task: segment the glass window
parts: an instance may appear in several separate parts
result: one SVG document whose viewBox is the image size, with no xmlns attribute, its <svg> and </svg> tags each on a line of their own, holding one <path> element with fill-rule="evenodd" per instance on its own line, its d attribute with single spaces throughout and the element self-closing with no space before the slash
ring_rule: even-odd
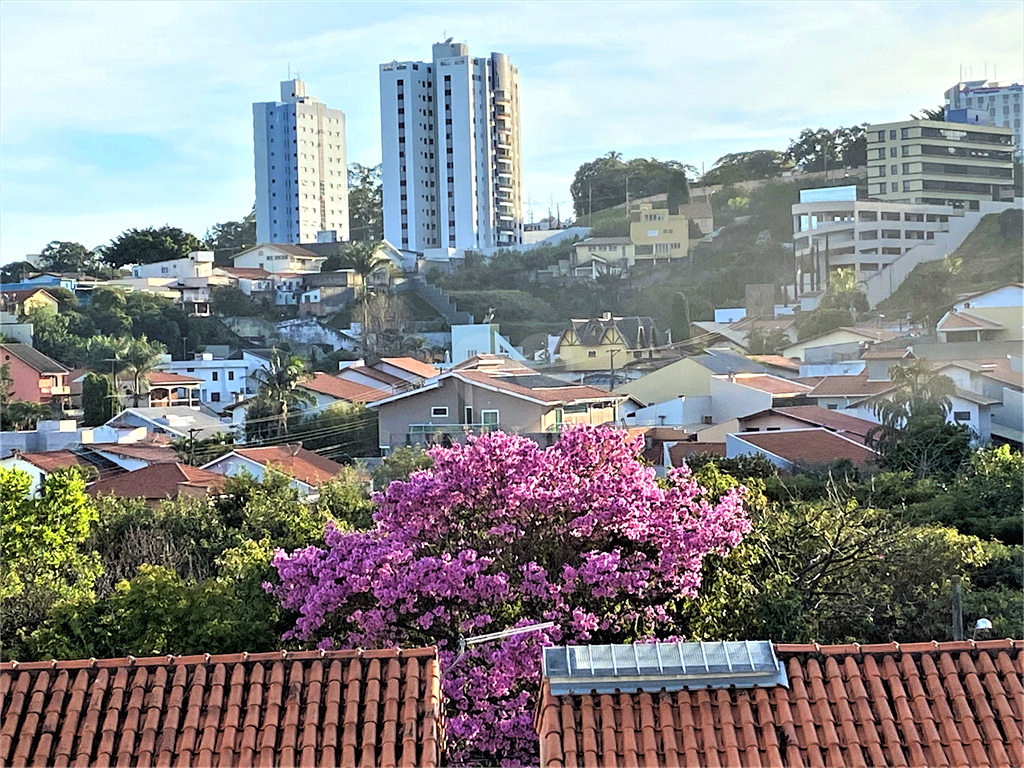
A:
<svg viewBox="0 0 1024 768">
<path fill-rule="evenodd" d="M 889 138 L 892 140 L 896 140 L 897 136 L 897 132 L 894 128 L 889 131 Z"/>
<path fill-rule="evenodd" d="M 953 414 L 955 421 L 960 422 L 969 421 L 971 417 L 970 411 L 955 411 Z"/>
<path fill-rule="evenodd" d="M 908 128 L 902 128 L 901 131 L 901 138 L 904 139 L 908 139 L 910 136 L 910 129 Z"/>
<path fill-rule="evenodd" d="M 897 147 L 894 147 L 890 148 L 890 157 L 897 157 L 898 148 Z"/>
<path fill-rule="evenodd" d="M 431 408 L 431 417 L 440 418 L 447 418 L 449 414 L 449 409 L 445 406 L 435 406 Z"/>
<path fill-rule="evenodd" d="M 899 166 L 896 164 L 894 164 L 890 166 L 890 173 L 893 175 L 898 175 L 899 171 Z"/>
<path fill-rule="evenodd" d="M 880 130 L 877 134 L 877 139 L 880 143 L 885 141 L 885 132 L 884 130 Z"/>
<path fill-rule="evenodd" d="M 898 182 L 892 182 L 891 185 L 891 191 L 893 192 L 897 192 L 899 187 Z"/>
<path fill-rule="evenodd" d="M 481 410 L 481 424 L 486 427 L 497 427 L 499 423 L 499 410 Z"/>
</svg>

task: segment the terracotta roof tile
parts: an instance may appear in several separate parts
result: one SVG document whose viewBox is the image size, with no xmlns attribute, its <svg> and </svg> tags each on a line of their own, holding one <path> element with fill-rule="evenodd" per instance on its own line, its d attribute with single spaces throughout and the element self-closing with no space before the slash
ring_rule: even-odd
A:
<svg viewBox="0 0 1024 768">
<path fill-rule="evenodd" d="M 551 403 L 568 403 L 583 400 L 615 399 L 620 396 L 607 390 L 591 386 L 566 384 L 566 386 L 533 388 L 524 387 L 507 380 L 501 375 L 493 375 L 487 372 L 470 370 L 458 371 L 457 376 L 479 383 L 485 384 L 514 393 Z"/>
<path fill-rule="evenodd" d="M 413 374 L 425 378 L 431 378 L 438 375 L 439 370 L 434 366 L 411 357 L 396 357 L 394 358 L 382 358 L 381 362 L 385 363 Z"/>
<path fill-rule="evenodd" d="M 202 489 L 208 493 L 223 486 L 225 477 L 200 468 L 174 462 L 176 463 L 155 463 L 146 467 L 93 483 L 88 490 L 93 496 L 110 495 L 128 498 L 142 497 L 151 500 L 158 500 L 177 497 L 182 488 Z"/>
<path fill-rule="evenodd" d="M 767 374 L 753 374 L 739 373 L 730 378 L 734 383 L 774 395 L 802 395 L 810 392 L 812 387 L 807 384 Z"/>
<path fill-rule="evenodd" d="M 325 373 L 316 373 L 312 379 L 301 384 L 303 388 L 352 403 L 367 403 L 387 397 L 392 393 L 388 391 L 367 386 Z"/>
<path fill-rule="evenodd" d="M 784 430 L 766 432 L 749 432 L 739 433 L 733 436 L 796 465 L 826 464 L 846 458 L 856 465 L 863 465 L 873 462 L 877 457 L 876 453 L 854 439 L 841 436 L 824 428 L 810 428 L 806 429 Z"/>
<path fill-rule="evenodd" d="M 782 368 L 793 371 L 798 372 L 800 368 L 800 362 L 777 354 L 770 355 L 749 355 L 750 359 L 760 363 L 766 366 L 770 366 L 778 368 Z"/>
<path fill-rule="evenodd" d="M 892 384 L 888 380 L 869 381 L 866 372 L 855 376 L 849 375 L 834 375 L 824 376 L 807 395 L 811 398 L 830 397 L 866 397 L 871 396 L 890 388 Z"/>
<path fill-rule="evenodd" d="M 107 443 L 89 444 L 83 447 L 93 452 L 108 453 L 124 457 L 137 459 L 151 463 L 177 463 L 177 454 L 170 445 L 156 443 L 148 440 L 135 443 Z"/>
<path fill-rule="evenodd" d="M 41 452 L 16 452 L 12 455 L 25 461 L 45 472 L 52 472 L 59 469 L 65 469 L 74 466 L 85 468 L 91 465 L 69 450 L 57 450 Z"/>
<path fill-rule="evenodd" d="M 806 423 L 836 431 L 849 437 L 858 438 L 861 442 L 870 430 L 877 425 L 873 422 L 846 414 L 812 405 L 803 406 L 787 406 L 771 408 L 772 412 L 788 416 Z"/>
<path fill-rule="evenodd" d="M 0 719 L 0 764 L 10 766 L 78 764 L 85 766 L 131 765 L 370 766 L 437 766 L 443 749 L 440 680 L 435 648 L 405 650 L 270 653 L 24 663 L 0 663 Z"/>
<path fill-rule="evenodd" d="M 150 384 L 156 386 L 184 386 L 188 384 L 199 384 L 204 381 L 202 378 L 193 376 L 185 376 L 169 372 L 153 371 L 146 374 L 147 379 Z"/>
<path fill-rule="evenodd" d="M 637 692 L 554 696 L 545 681 L 535 721 L 540 738 L 541 766 L 564 768 L 599 765 L 656 768 L 679 766 L 726 766 L 733 768 L 769 766 L 999 766 L 1024 765 L 1022 662 L 1023 641 L 1004 641 L 824 646 L 813 644 L 784 644 L 774 647 L 789 676 L 789 687 Z"/>
<path fill-rule="evenodd" d="M 343 466 L 298 445 L 281 445 L 274 446 L 247 448 L 236 448 L 232 453 L 246 458 L 265 466 L 270 466 L 294 478 L 313 486 L 318 486 L 327 482 L 342 472 Z M 225 457 L 221 457 L 205 466 L 210 466 Z"/>
</svg>

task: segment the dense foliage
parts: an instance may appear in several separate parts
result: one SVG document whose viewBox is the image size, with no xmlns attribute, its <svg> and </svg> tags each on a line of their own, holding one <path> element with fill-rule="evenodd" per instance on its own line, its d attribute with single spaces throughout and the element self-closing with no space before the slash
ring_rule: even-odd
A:
<svg viewBox="0 0 1024 768">
<path fill-rule="evenodd" d="M 114 267 L 137 264 L 147 264 L 161 261 L 185 258 L 190 252 L 205 250 L 206 244 L 195 236 L 177 227 L 166 225 L 158 228 L 129 229 L 114 239 L 109 246 L 104 247 L 101 252 L 103 261 Z"/>
<path fill-rule="evenodd" d="M 350 239 L 356 241 L 380 242 L 383 238 L 383 209 L 381 165 L 372 166 L 364 166 L 357 163 L 350 163 L 348 170 L 348 199 Z"/>
<path fill-rule="evenodd" d="M 702 185 L 734 184 L 741 181 L 765 179 L 780 176 L 786 166 L 783 153 L 773 150 L 755 150 L 751 151 L 727 154 L 717 159 L 713 165 L 704 175 L 701 180 Z"/>
<path fill-rule="evenodd" d="M 578 217 L 625 203 L 627 195 L 632 200 L 667 192 L 676 206 L 689 200 L 687 173 L 694 173 L 693 167 L 674 161 L 659 161 L 655 159 L 637 158 L 625 161 L 620 153 L 614 151 L 581 165 L 577 170 L 570 188 L 575 212 Z"/>
</svg>

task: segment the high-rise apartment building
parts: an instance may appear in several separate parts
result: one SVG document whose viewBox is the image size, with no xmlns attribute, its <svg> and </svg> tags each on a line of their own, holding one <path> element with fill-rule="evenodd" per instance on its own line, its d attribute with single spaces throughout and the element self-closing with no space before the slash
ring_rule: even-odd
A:
<svg viewBox="0 0 1024 768">
<path fill-rule="evenodd" d="M 985 80 L 961 81 L 944 93 L 947 116 L 950 111 L 980 112 L 988 117 L 988 124 L 1012 129 L 1016 151 L 1019 158 L 1024 152 L 1024 141 L 1022 141 L 1022 106 L 1024 106 L 1024 86 L 1020 83 L 1002 83 Z"/>
<path fill-rule="evenodd" d="M 908 120 L 867 126 L 868 196 L 879 200 L 930 205 L 942 205 L 978 211 L 980 202 L 1013 200 L 1013 137 L 1011 128 L 955 122 L 924 120 Z"/>
<path fill-rule="evenodd" d="M 296 244 L 349 239 L 349 226 L 345 126 L 345 115 L 341 110 L 331 109 L 315 98 L 307 95 L 304 81 L 296 79 L 281 82 L 281 101 L 253 103 L 256 200 L 257 242 Z"/>
<path fill-rule="evenodd" d="M 466 45 L 449 40 L 433 45 L 432 62 L 393 62 L 380 65 L 383 206 L 385 238 L 398 248 L 411 250 L 487 248 L 522 243 L 522 202 L 518 73 L 505 54 L 494 53 L 488 58 L 472 58 Z"/>
</svg>

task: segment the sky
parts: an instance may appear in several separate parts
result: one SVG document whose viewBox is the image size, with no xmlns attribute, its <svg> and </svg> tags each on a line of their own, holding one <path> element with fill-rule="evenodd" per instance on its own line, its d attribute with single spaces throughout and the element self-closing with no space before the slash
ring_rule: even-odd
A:
<svg viewBox="0 0 1024 768">
<path fill-rule="evenodd" d="M 53 3 L 0 1 L 0 263 L 18 260 L 57 239 L 101 246 L 128 228 L 172 224 L 201 236 L 216 222 L 239 219 L 253 207 L 252 102 L 278 99 L 279 81 L 299 72 L 310 95 L 346 113 L 348 161 L 371 165 L 380 162 L 378 64 L 394 60 L 428 60 L 432 43 L 451 35 L 481 58 L 493 50 L 508 54 L 520 75 L 522 158 L 527 221 L 542 218 L 554 206 L 571 211 L 570 184 L 577 166 L 609 151 L 708 166 L 725 153 L 765 148 L 783 150 L 801 129 L 897 120 L 942 102 L 943 92 L 964 76 L 1020 80 L 1024 74 L 1024 5 L 1019 0 L 922 2 L 645 2 L 475 3 L 241 2 L 171 2 Z"/>
</svg>

